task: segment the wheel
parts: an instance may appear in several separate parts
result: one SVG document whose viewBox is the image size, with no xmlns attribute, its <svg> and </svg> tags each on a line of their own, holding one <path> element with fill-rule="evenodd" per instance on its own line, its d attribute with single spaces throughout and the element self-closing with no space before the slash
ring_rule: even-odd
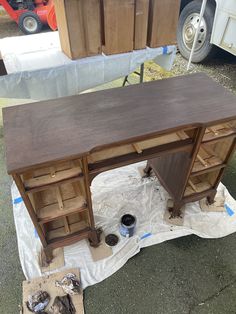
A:
<svg viewBox="0 0 236 314">
<path fill-rule="evenodd" d="M 19 18 L 18 25 L 21 30 L 26 34 L 34 34 L 40 32 L 42 28 L 42 23 L 36 13 L 29 11 L 31 12 L 24 12 Z"/>
<path fill-rule="evenodd" d="M 179 50 L 181 54 L 184 58 L 189 59 L 190 54 L 194 39 L 195 34 L 199 23 L 199 19 L 202 1 L 195 0 L 186 5 L 183 9 L 180 15 L 179 20 L 177 34 L 177 42 Z M 206 61 L 212 57 L 215 53 L 217 51 L 217 47 L 210 43 L 215 12 L 215 8 L 212 4 L 208 3 L 206 6 L 205 12 L 201 22 L 199 34 L 196 44 L 195 50 L 193 56 L 192 62 L 197 63 L 201 62 Z"/>
</svg>

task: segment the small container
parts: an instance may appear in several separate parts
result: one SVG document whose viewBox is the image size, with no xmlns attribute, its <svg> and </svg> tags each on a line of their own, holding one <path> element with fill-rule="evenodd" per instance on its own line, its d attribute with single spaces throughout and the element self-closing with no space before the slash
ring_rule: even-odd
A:
<svg viewBox="0 0 236 314">
<path fill-rule="evenodd" d="M 111 247 L 116 246 L 119 241 L 119 237 L 115 234 L 108 234 L 105 238 L 105 242 L 107 246 Z"/>
<path fill-rule="evenodd" d="M 136 217 L 130 214 L 126 214 L 121 217 L 121 218 L 119 230 L 121 235 L 125 237 L 132 237 L 134 234 L 136 223 Z"/>
</svg>

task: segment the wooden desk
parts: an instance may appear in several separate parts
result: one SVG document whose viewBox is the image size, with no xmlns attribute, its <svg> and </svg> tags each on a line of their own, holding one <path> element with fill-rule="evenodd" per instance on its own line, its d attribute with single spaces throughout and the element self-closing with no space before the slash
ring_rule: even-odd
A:
<svg viewBox="0 0 236 314">
<path fill-rule="evenodd" d="M 50 249 L 70 244 L 88 237 L 93 245 L 98 245 L 99 237 L 96 231 L 92 208 L 90 185 L 94 177 L 104 171 L 144 160 L 149 160 L 147 171 L 152 167 L 162 183 L 174 200 L 173 215 L 178 215 L 182 204 L 208 196 L 209 202 L 213 201 L 217 186 L 221 178 L 225 167 L 235 147 L 236 115 L 235 96 L 203 74 L 190 75 L 137 85 L 19 106 L 3 108 L 4 131 L 6 150 L 7 171 L 13 176 L 48 256 Z"/>
</svg>

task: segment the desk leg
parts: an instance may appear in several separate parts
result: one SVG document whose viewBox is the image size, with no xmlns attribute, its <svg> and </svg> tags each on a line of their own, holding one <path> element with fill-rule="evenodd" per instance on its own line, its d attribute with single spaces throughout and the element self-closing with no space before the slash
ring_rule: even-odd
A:
<svg viewBox="0 0 236 314">
<path fill-rule="evenodd" d="M 47 248 L 43 248 L 43 252 L 44 256 L 43 259 L 45 259 L 46 264 L 50 264 L 52 262 L 53 258 L 53 249 L 49 246 L 45 247 Z"/>
<path fill-rule="evenodd" d="M 181 211 L 182 206 L 183 208 L 184 203 L 181 201 L 174 201 L 174 203 L 173 207 L 169 208 L 168 209 L 171 214 L 171 218 L 181 217 L 182 212 Z"/>
<path fill-rule="evenodd" d="M 144 171 L 144 172 L 148 178 L 150 176 L 152 168 L 151 167 L 149 163 L 149 161 L 147 161 L 147 164 L 143 171 Z"/>
<path fill-rule="evenodd" d="M 211 194 L 207 196 L 207 201 L 209 205 L 211 205 L 215 202 L 215 198 L 217 191 L 218 190 L 214 190 Z"/>
<path fill-rule="evenodd" d="M 98 228 L 99 229 L 94 228 L 92 229 L 91 230 L 89 234 L 89 238 L 88 236 L 90 244 L 93 247 L 98 247 L 100 243 L 101 239 L 100 239 L 102 231 L 102 229 Z"/>
<path fill-rule="evenodd" d="M 83 162 L 84 179 L 86 194 L 87 199 L 87 203 L 89 214 L 90 225 L 91 231 L 89 232 L 89 236 L 88 236 L 90 243 L 91 246 L 95 247 L 99 246 L 100 241 L 101 229 L 97 229 L 95 228 L 95 224 L 93 212 L 92 207 L 92 200 L 91 196 L 90 183 L 88 166 L 87 157 L 83 157 L 82 164 Z"/>
</svg>

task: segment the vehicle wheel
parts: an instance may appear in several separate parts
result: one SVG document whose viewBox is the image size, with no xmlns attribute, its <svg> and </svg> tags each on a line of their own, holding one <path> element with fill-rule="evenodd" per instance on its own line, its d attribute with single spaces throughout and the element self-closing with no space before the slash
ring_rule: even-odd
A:
<svg viewBox="0 0 236 314">
<path fill-rule="evenodd" d="M 24 12 L 19 18 L 18 27 L 26 34 L 33 34 L 38 33 L 41 31 L 42 27 L 42 23 L 39 18 L 37 14 L 33 12 Z"/>
<path fill-rule="evenodd" d="M 186 5 L 183 9 L 180 15 L 179 20 L 177 34 L 177 41 L 179 50 L 181 54 L 184 58 L 189 59 L 190 54 L 194 39 L 195 34 L 199 23 L 200 12 L 202 3 L 201 1 L 195 0 Z M 193 56 L 192 62 L 197 63 L 201 62 L 206 61 L 212 57 L 215 53 L 217 51 L 217 47 L 210 43 L 215 12 L 215 8 L 212 4 L 208 3 L 206 6 L 205 12 L 201 22 L 199 35 L 197 41 L 195 49 Z"/>
</svg>

